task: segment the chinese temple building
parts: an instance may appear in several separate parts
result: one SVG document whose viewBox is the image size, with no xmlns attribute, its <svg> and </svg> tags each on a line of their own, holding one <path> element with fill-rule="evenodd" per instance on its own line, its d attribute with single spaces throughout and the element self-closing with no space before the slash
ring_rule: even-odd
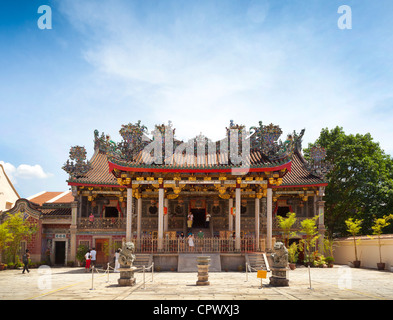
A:
<svg viewBox="0 0 393 320">
<path fill-rule="evenodd" d="M 68 227 L 62 224 L 62 228 L 66 228 L 67 261 L 76 261 L 77 248 L 81 245 L 97 249 L 97 263 L 104 263 L 112 258 L 112 252 L 125 241 L 134 241 L 136 253 L 170 257 L 175 260 L 178 255 L 191 252 L 206 252 L 224 255 L 243 255 L 248 252 L 271 252 L 275 241 L 281 237 L 276 216 L 285 216 L 289 212 L 295 212 L 298 219 L 294 227 L 298 230 L 302 219 L 318 216 L 318 230 L 322 237 L 325 231 L 324 222 L 324 189 L 327 184 L 325 177 L 328 167 L 324 160 L 324 149 L 316 147 L 311 150 L 311 161 L 307 162 L 302 154 L 302 138 L 305 131 L 288 135 L 283 143 L 279 138 L 283 132 L 279 126 L 262 124 L 248 129 L 231 121 L 229 126 L 224 132 L 222 141 L 213 142 L 202 134 L 187 141 L 177 140 L 171 123 L 156 126 L 151 133 L 139 122 L 133 124 L 123 125 L 119 132 L 122 138 L 121 142 L 114 142 L 108 135 L 94 131 L 94 155 L 87 161 L 85 148 L 80 146 L 71 147 L 70 158 L 62 167 L 69 175 L 67 182 L 71 189 L 73 201 L 69 203 Z M 190 247 L 187 240 L 187 234 L 194 234 L 194 247 Z M 41 252 L 45 251 L 50 242 L 42 240 Z M 188 226 L 187 222 L 190 212 L 193 216 L 192 228 Z M 183 232 L 186 239 L 180 237 Z"/>
<path fill-rule="evenodd" d="M 73 147 L 70 152 L 70 159 L 63 168 L 71 175 L 68 181 L 75 198 L 75 204 L 72 211 L 71 246 L 73 250 L 81 243 L 97 247 L 108 241 L 116 246 L 123 240 L 134 241 L 138 252 L 174 253 L 187 251 L 187 240 L 184 248 L 180 247 L 179 236 L 182 232 L 186 235 L 190 231 L 196 235 L 202 229 L 204 236 L 203 251 L 238 252 L 271 250 L 274 239 L 280 236 L 275 217 L 279 215 L 285 216 L 289 212 L 296 212 L 299 222 L 303 218 L 319 215 L 319 231 L 323 235 L 324 188 L 327 184 L 324 178 L 323 149 L 312 150 L 313 163 L 306 162 L 301 152 L 301 140 L 305 130 L 288 136 L 285 142 L 277 141 L 283 132 L 275 125 L 252 127 L 247 133 L 244 125 L 235 125 L 232 120 L 223 140 L 214 142 L 201 135 L 186 142 L 176 140 L 172 124 L 156 126 L 151 138 L 147 138 L 147 128 L 140 123 L 124 125 L 120 131 L 123 141 L 116 143 L 103 133 L 95 132 L 95 151 L 90 161 L 86 161 L 86 150 L 82 147 Z M 190 211 L 193 215 L 192 231 L 187 226 L 187 217 Z M 212 216 L 206 229 L 206 214 Z"/>
</svg>

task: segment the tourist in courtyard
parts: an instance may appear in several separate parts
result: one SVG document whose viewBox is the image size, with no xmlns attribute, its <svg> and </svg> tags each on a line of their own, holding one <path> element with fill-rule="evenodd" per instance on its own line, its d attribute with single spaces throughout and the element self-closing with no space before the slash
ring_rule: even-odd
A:
<svg viewBox="0 0 393 320">
<path fill-rule="evenodd" d="M 189 249 L 192 253 L 194 250 L 194 236 L 191 232 L 191 234 L 189 234 L 188 239 Z"/>
<path fill-rule="evenodd" d="M 118 270 L 120 267 L 119 259 L 120 255 L 120 248 L 118 248 L 115 253 L 115 265 L 114 272 L 121 272 Z"/>
<path fill-rule="evenodd" d="M 96 251 L 94 247 L 93 248 L 90 253 L 91 255 L 91 267 L 95 267 L 96 263 Z"/>
<path fill-rule="evenodd" d="M 91 260 L 90 250 L 88 250 L 88 251 L 85 255 L 85 272 L 88 272 L 90 268 Z"/>
<path fill-rule="evenodd" d="M 24 262 L 24 267 L 22 273 L 24 274 L 26 270 L 29 274 L 28 263 L 29 265 L 30 254 L 28 249 L 26 249 L 25 253 L 22 258 L 23 264 Z"/>
</svg>

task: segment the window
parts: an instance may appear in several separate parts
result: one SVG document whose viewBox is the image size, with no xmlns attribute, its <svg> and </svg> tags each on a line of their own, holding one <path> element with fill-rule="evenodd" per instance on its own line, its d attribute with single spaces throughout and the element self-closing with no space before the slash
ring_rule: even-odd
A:
<svg viewBox="0 0 393 320">
<path fill-rule="evenodd" d="M 90 248 L 90 241 L 81 241 L 80 240 L 79 245 L 87 246 L 85 247 Z"/>
</svg>

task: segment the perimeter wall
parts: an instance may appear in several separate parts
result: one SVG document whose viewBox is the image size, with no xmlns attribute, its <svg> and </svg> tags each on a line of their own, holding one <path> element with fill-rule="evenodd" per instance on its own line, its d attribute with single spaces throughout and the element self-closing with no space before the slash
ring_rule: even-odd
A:
<svg viewBox="0 0 393 320">
<path fill-rule="evenodd" d="M 366 236 L 356 237 L 356 242 L 358 258 L 361 262 L 361 267 L 366 268 L 371 268 L 376 269 L 377 265 L 380 261 L 379 254 L 378 237 L 373 235 L 374 236 Z M 355 260 L 354 241 L 352 237 L 336 239 L 334 243 L 334 256 L 336 264 L 348 264 Z M 381 250 L 382 260 L 385 264 L 385 269 L 391 271 L 391 267 L 393 267 L 393 234 L 381 236 Z"/>
</svg>

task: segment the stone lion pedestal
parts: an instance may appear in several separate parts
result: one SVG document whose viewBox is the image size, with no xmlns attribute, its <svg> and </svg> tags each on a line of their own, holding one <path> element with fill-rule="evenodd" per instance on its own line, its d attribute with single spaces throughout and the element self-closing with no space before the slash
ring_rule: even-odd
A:
<svg viewBox="0 0 393 320">
<path fill-rule="evenodd" d="M 130 267 L 132 268 L 121 268 L 117 269 L 120 271 L 120 277 L 118 280 L 118 284 L 121 286 L 133 286 L 136 284 L 136 280 L 134 276 L 134 271 L 138 268 L 134 267 Z"/>
<path fill-rule="evenodd" d="M 273 260 L 273 264 L 271 268 L 272 274 L 270 278 L 270 285 L 277 287 L 289 286 L 289 279 L 287 279 L 288 252 L 283 243 L 278 241 L 274 246 L 274 253 L 271 255 Z"/>
<path fill-rule="evenodd" d="M 133 261 L 135 260 L 134 249 L 134 244 L 131 242 L 124 243 L 120 252 L 119 259 L 120 268 L 118 269 L 120 272 L 120 279 L 118 279 L 118 284 L 121 286 L 133 286 L 136 284 L 136 280 L 134 276 L 134 273 L 137 268 L 133 266 Z"/>
</svg>

